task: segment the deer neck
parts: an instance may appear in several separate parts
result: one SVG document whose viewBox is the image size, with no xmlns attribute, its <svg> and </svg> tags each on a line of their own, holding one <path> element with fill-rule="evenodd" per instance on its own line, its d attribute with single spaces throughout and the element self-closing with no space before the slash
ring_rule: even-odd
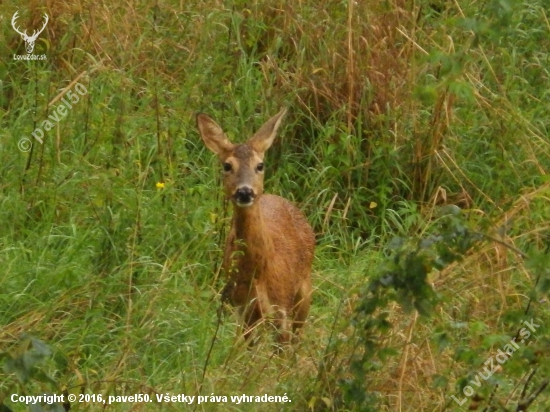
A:
<svg viewBox="0 0 550 412">
<path fill-rule="evenodd" d="M 266 261 L 273 254 L 273 244 L 271 238 L 267 235 L 258 198 L 252 206 L 243 208 L 234 206 L 233 224 L 235 231 L 236 240 L 238 247 L 243 252 L 243 258 L 241 262 L 246 268 L 242 273 L 248 273 L 255 277 L 260 277 Z"/>
</svg>

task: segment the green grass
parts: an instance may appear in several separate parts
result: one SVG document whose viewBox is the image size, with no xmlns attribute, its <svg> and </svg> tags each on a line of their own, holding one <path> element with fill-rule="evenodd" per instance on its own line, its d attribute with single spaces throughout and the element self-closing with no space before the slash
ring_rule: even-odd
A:
<svg viewBox="0 0 550 412">
<path fill-rule="evenodd" d="M 164 0 L 115 4 L 83 1 L 31 7 L 5 1 L 0 17 L 0 146 L 0 350 L 4 360 L 33 353 L 24 337 L 31 336 L 47 344 L 53 353 L 37 357 L 38 367 L 56 382 L 21 367 L 0 371 L 0 400 L 15 411 L 29 409 L 9 401 L 10 393 L 37 395 L 45 391 L 113 395 L 149 394 L 224 395 L 289 395 L 291 404 L 202 404 L 195 410 L 340 410 L 367 410 L 360 397 L 368 392 L 371 410 L 458 411 L 499 402 L 514 411 L 529 373 L 538 365 L 527 394 L 543 386 L 550 373 L 543 360 L 548 341 L 548 277 L 545 256 L 550 219 L 548 171 L 550 167 L 549 16 L 544 1 L 443 2 L 439 1 L 334 2 L 330 1 L 222 2 Z M 266 191 L 291 199 L 305 212 L 317 235 L 313 305 L 301 342 L 286 357 L 273 356 L 269 333 L 250 352 L 242 345 L 235 318 L 226 312 L 218 326 L 219 293 L 225 282 L 219 269 L 231 208 L 223 203 L 218 162 L 200 141 L 193 116 L 202 110 L 220 122 L 232 140 L 243 141 L 284 105 L 291 109 L 266 160 Z M 390 301 L 376 312 L 386 314 L 392 326 L 375 332 L 376 349 L 353 320 L 368 295 L 364 288 L 385 269 L 393 237 L 419 238 L 438 231 L 438 207 L 456 204 L 463 210 L 467 226 L 529 253 L 526 259 L 499 243 L 482 241 L 456 262 L 441 270 L 427 270 L 439 302 L 430 319 L 403 309 L 402 301 Z M 483 362 L 514 334 L 523 320 L 534 317 L 542 326 L 535 339 L 476 391 L 481 399 L 468 398 L 461 410 L 452 400 L 482 367 Z M 47 104 L 77 79 L 88 91 L 26 154 L 18 149 L 18 140 L 28 137 L 62 103 Z M 37 28 L 45 11 L 51 18 L 33 53 L 47 55 L 46 62 L 13 61 L 12 54 L 24 54 L 23 42 L 9 22 L 17 9 L 21 26 Z M 542 390 L 528 411 L 545 411 L 550 405 L 549 389 Z M 159 410 L 157 404 L 113 404 L 107 410 Z M 354 361 L 362 354 L 373 354 L 362 376 Z M 73 404 L 70 410 L 98 410 L 97 404 Z M 194 409 L 173 402 L 161 404 L 165 410 Z"/>
</svg>

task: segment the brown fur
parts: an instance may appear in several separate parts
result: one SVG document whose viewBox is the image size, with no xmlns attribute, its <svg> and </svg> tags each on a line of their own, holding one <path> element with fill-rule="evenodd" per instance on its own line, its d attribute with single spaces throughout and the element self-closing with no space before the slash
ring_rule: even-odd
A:
<svg viewBox="0 0 550 412">
<path fill-rule="evenodd" d="M 222 130 L 212 119 L 201 113 L 196 117 L 201 136 L 208 148 L 217 154 L 223 164 L 231 164 L 230 171 L 226 171 L 224 177 L 225 194 L 232 199 L 234 211 L 231 228 L 225 248 L 223 269 L 229 279 L 222 296 L 237 308 L 245 327 L 245 338 L 249 338 L 255 327 L 264 319 L 269 318 L 278 329 L 278 340 L 283 343 L 290 342 L 293 333 L 305 323 L 311 300 L 311 269 L 315 244 L 315 234 L 301 211 L 286 199 L 275 195 L 263 194 L 263 172 L 256 169 L 263 160 L 264 153 L 272 143 L 285 110 L 268 121 L 246 144 L 234 145 L 227 140 Z M 239 203 L 238 189 L 245 187 L 253 193 L 253 201 L 245 206 Z M 246 195 L 243 200 L 249 200 Z"/>
</svg>

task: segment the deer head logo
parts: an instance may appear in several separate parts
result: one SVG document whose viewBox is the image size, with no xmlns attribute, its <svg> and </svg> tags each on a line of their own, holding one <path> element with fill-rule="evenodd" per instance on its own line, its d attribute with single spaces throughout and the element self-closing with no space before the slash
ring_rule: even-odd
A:
<svg viewBox="0 0 550 412">
<path fill-rule="evenodd" d="M 39 35 L 45 28 L 49 20 L 48 15 L 44 14 L 45 21 L 41 29 L 38 31 L 35 30 L 31 36 L 27 35 L 27 32 L 21 32 L 16 26 L 16 21 L 18 17 L 18 11 L 13 15 L 12 22 L 12 26 L 16 32 L 20 34 L 25 42 L 25 47 L 28 54 L 32 53 L 35 45 L 35 41 L 36 41 Z"/>
</svg>

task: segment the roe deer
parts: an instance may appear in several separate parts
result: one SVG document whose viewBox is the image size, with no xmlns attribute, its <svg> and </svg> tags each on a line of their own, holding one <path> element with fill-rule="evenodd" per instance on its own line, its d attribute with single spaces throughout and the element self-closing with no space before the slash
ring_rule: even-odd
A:
<svg viewBox="0 0 550 412">
<path fill-rule="evenodd" d="M 289 343 L 292 336 L 304 323 L 308 313 L 311 299 L 311 269 L 315 244 L 315 235 L 302 212 L 287 200 L 281 197 L 263 193 L 264 169 L 264 153 L 271 146 L 286 110 L 284 109 L 265 123 L 245 144 L 233 144 L 228 140 L 220 126 L 205 114 L 197 114 L 197 123 L 201 137 L 208 149 L 217 154 L 223 166 L 223 179 L 225 195 L 232 200 L 233 212 L 231 227 L 226 243 L 222 268 L 229 280 L 223 291 L 222 297 L 236 307 L 244 327 L 245 340 L 249 339 L 255 327 L 266 318 L 272 321 L 278 330 L 278 342 Z"/>
</svg>

